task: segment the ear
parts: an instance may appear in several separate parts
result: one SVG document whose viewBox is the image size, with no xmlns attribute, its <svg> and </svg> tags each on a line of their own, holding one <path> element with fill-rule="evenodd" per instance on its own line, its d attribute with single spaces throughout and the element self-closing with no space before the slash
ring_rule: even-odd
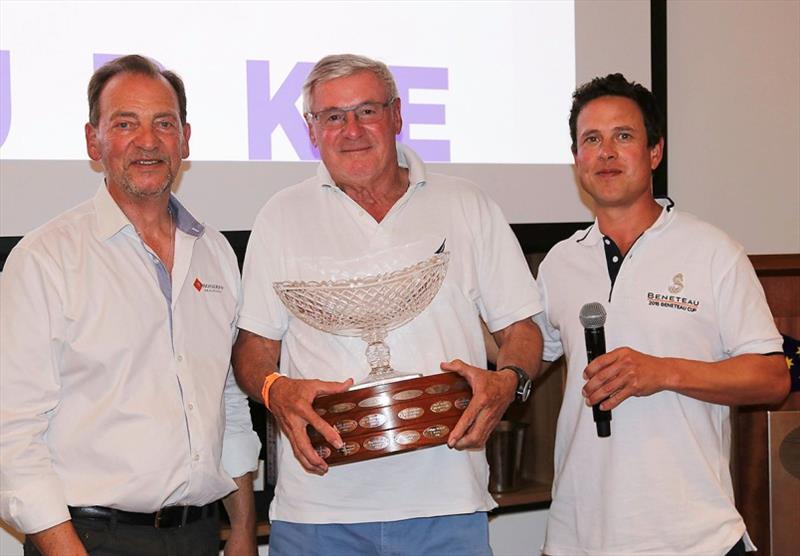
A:
<svg viewBox="0 0 800 556">
<path fill-rule="evenodd" d="M 304 116 L 307 126 L 308 130 L 309 138 L 312 144 L 316 148 L 318 148 L 317 139 L 312 122 L 312 118 Z"/>
<path fill-rule="evenodd" d="M 87 152 L 91 160 L 96 161 L 101 160 L 101 151 L 98 137 L 97 136 L 97 129 L 90 123 L 85 123 L 85 133 Z"/>
<path fill-rule="evenodd" d="M 399 135 L 402 130 L 401 102 L 402 101 L 398 98 L 393 101 L 391 108 L 394 124 L 395 122 L 395 135 Z"/>
<path fill-rule="evenodd" d="M 191 133 L 191 127 L 189 123 L 183 124 L 183 143 L 182 147 L 181 154 L 182 159 L 185 159 L 189 157 L 189 141 Z"/>
<path fill-rule="evenodd" d="M 664 140 L 662 137 L 655 146 L 651 147 L 650 152 L 651 170 L 655 170 L 659 165 L 663 157 L 663 152 Z"/>
</svg>

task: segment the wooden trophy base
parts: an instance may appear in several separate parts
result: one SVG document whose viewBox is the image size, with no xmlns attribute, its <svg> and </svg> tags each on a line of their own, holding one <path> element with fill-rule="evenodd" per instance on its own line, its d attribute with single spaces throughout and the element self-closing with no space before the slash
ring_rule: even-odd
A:
<svg viewBox="0 0 800 556">
<path fill-rule="evenodd" d="M 469 403 L 472 393 L 467 381 L 456 373 L 448 372 L 373 386 L 317 398 L 313 405 L 318 414 L 339 432 L 345 445 L 339 451 L 329 444 L 311 426 L 308 430 L 313 446 L 330 466 L 367 460 L 438 445 L 445 443 L 453 427 Z"/>
</svg>

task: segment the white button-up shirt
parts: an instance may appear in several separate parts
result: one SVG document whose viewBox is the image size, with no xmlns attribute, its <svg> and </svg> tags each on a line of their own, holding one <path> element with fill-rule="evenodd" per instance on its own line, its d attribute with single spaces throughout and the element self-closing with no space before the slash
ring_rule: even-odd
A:
<svg viewBox="0 0 800 556">
<path fill-rule="evenodd" d="M 236 488 L 232 479 L 256 468 L 260 444 L 252 428 L 247 402 L 228 367 L 240 296 L 240 282 L 235 256 L 224 237 L 197 222 L 173 197 L 169 203 L 177 225 L 172 277 L 145 243 L 103 186 L 96 196 L 26 236 L 8 257 L 0 286 L 0 365 L 0 517 L 25 533 L 36 532 L 70 519 L 66 506 L 100 505 L 131 511 L 152 512 L 169 505 L 202 505 L 221 498 Z"/>
</svg>

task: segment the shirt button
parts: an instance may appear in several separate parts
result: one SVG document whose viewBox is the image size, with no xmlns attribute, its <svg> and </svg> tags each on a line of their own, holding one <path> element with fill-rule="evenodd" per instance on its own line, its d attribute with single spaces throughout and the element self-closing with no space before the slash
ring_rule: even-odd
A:
<svg viewBox="0 0 800 556">
<path fill-rule="evenodd" d="M 182 355 L 178 355 L 176 359 L 177 359 L 178 362 L 182 362 L 183 361 L 183 357 Z"/>
<path fill-rule="evenodd" d="M 619 257 L 615 255 L 615 256 L 612 257 L 612 261 L 615 263 L 617 263 L 619 261 Z"/>
<path fill-rule="evenodd" d="M 194 454 L 193 457 L 193 461 L 199 461 L 200 457 L 198 454 Z"/>
<path fill-rule="evenodd" d="M 193 403 L 189 402 L 191 403 L 188 403 L 188 408 L 190 411 L 194 409 L 194 407 Z"/>
<path fill-rule="evenodd" d="M 606 245 L 610 245 L 610 241 L 609 239 L 605 239 L 604 241 Z"/>
</svg>

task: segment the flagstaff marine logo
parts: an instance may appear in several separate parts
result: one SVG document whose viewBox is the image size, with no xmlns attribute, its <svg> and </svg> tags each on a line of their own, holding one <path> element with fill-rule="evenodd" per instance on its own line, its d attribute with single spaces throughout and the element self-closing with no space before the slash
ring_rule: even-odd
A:
<svg viewBox="0 0 800 556">
<path fill-rule="evenodd" d="M 220 293 L 224 291 L 224 286 L 215 284 L 202 283 L 197 277 L 193 283 L 194 288 L 199 292 L 216 293 Z"/>
</svg>

